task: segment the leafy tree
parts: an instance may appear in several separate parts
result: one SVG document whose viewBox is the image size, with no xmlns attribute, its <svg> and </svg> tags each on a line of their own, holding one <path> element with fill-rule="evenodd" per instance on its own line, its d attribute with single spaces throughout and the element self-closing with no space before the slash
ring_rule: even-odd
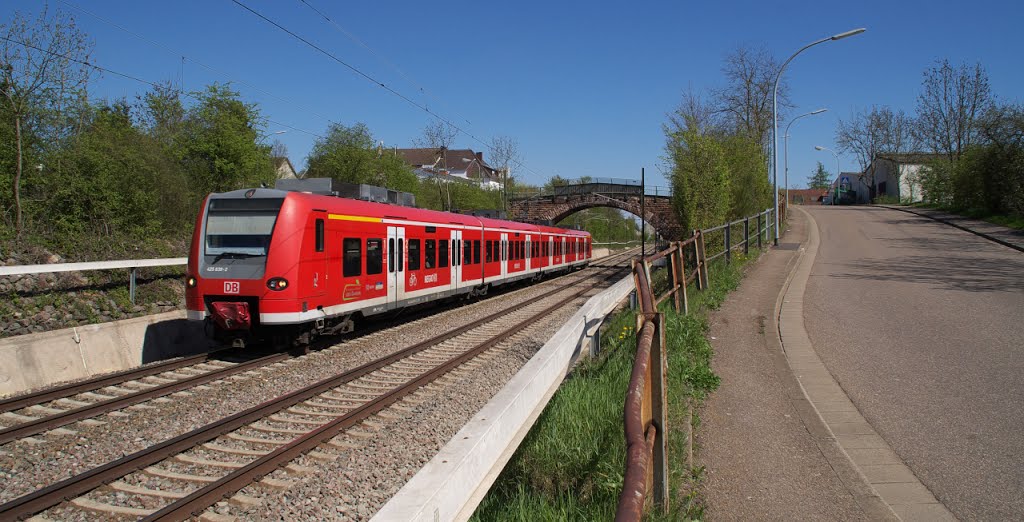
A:
<svg viewBox="0 0 1024 522">
<path fill-rule="evenodd" d="M 669 134 L 667 148 L 672 166 L 671 181 L 673 189 L 673 204 L 684 230 L 710 227 L 724 222 L 730 210 L 730 197 L 731 191 L 729 167 L 722 144 L 712 136 L 699 134 L 695 128 Z"/>
<path fill-rule="evenodd" d="M 772 205 L 772 187 L 769 182 L 767 160 L 760 143 L 752 137 L 743 134 L 728 136 L 720 139 L 729 175 L 729 180 L 731 189 L 729 219 L 737 219 L 758 213 Z"/>
<path fill-rule="evenodd" d="M 816 169 L 809 179 L 808 187 L 812 189 L 827 189 L 830 187 L 833 177 L 825 168 L 823 164 L 819 160 Z"/>
<path fill-rule="evenodd" d="M 419 184 L 416 177 L 400 157 L 385 152 L 374 147 L 375 141 L 366 125 L 357 123 L 351 127 L 335 123 L 330 126 L 324 138 L 317 139 L 307 159 L 307 177 L 330 177 L 342 182 L 373 185 L 418 194 L 425 192 Z"/>
<path fill-rule="evenodd" d="M 81 99 L 81 93 L 94 70 L 87 65 L 92 46 L 86 35 L 78 29 L 73 17 L 59 11 L 51 18 L 45 6 L 36 20 L 30 21 L 17 11 L 8 24 L 0 24 L 0 32 L 5 38 L 0 43 L 0 88 L 10 121 L 14 128 L 14 172 L 11 183 L 16 233 L 20 237 L 23 230 L 23 220 L 21 196 L 21 184 L 24 173 L 25 133 L 40 135 L 48 127 L 50 140 L 54 141 L 64 135 L 62 131 L 66 109 Z"/>
<path fill-rule="evenodd" d="M 244 103 L 239 97 L 239 93 L 219 84 L 213 84 L 204 91 L 192 93 L 199 103 L 189 108 L 182 123 L 182 131 L 175 141 L 177 151 L 184 167 L 190 175 L 192 189 L 198 194 L 228 191 L 273 182 L 275 174 L 270 158 L 270 146 L 262 143 L 264 122 L 255 103 Z"/>
<path fill-rule="evenodd" d="M 50 161 L 60 160 L 64 168 L 47 180 L 46 214 L 44 220 L 56 239 L 66 242 L 79 238 L 100 237 L 138 238 L 163 235 L 187 228 L 194 213 L 195 203 L 189 193 L 181 189 L 187 185 L 187 180 L 175 161 L 156 140 L 133 125 L 130 107 L 123 100 L 97 106 L 91 110 L 83 129 L 63 150 L 51 157 Z"/>
</svg>

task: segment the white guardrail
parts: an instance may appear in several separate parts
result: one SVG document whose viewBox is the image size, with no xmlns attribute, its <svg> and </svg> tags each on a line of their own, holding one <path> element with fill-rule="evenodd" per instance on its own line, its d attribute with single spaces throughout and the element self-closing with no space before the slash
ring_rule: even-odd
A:
<svg viewBox="0 0 1024 522">
<path fill-rule="evenodd" d="M 574 361 L 588 341 L 596 340 L 601 325 L 605 318 L 634 291 L 634 283 L 631 275 L 586 302 L 491 400 L 373 517 L 373 521 L 407 521 L 468 520 L 566 376 Z"/>
<path fill-rule="evenodd" d="M 135 299 L 136 278 L 137 268 L 169 266 L 183 266 L 187 264 L 187 258 L 162 258 L 158 259 L 125 260 L 93 262 L 24 265 L 0 266 L 0 276 L 10 276 L 97 270 L 130 269 L 130 280 L 129 284 L 130 300 L 134 305 Z"/>
</svg>

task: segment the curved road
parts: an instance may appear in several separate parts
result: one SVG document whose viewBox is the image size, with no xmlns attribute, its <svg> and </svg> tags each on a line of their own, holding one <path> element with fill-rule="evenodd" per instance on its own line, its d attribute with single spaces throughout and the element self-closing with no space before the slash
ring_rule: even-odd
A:
<svg viewBox="0 0 1024 522">
<path fill-rule="evenodd" d="M 805 325 L 816 352 L 862 414 L 942 503 L 961 520 L 1024 520 L 1024 254 L 944 224 L 899 211 L 870 207 L 802 207 L 814 217 L 822 239 L 804 297 Z"/>
</svg>

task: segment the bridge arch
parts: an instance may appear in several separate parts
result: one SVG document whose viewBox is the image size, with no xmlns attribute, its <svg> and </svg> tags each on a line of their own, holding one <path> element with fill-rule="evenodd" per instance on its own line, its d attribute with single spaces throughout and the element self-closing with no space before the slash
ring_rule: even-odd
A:
<svg viewBox="0 0 1024 522">
<path fill-rule="evenodd" d="M 647 221 L 661 237 L 670 240 L 679 240 L 689 235 L 683 231 L 672 207 L 671 197 L 666 195 L 646 196 L 644 204 L 645 213 L 641 211 L 640 193 L 628 194 L 597 190 L 592 192 L 583 191 L 562 195 L 537 196 L 528 198 L 514 199 L 509 202 L 509 217 L 515 220 L 528 221 L 548 221 L 555 223 L 576 212 L 590 208 L 601 207 L 609 207 L 626 211 Z"/>
</svg>

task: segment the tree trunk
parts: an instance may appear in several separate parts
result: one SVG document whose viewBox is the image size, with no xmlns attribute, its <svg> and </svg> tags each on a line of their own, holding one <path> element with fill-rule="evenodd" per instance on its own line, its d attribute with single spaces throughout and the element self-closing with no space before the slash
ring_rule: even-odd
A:
<svg viewBox="0 0 1024 522">
<path fill-rule="evenodd" d="M 21 119 L 20 115 L 15 114 L 16 145 L 17 150 L 16 154 L 17 162 L 15 175 L 13 185 L 13 195 L 15 203 L 16 213 L 16 238 L 21 239 L 23 229 L 22 212 L 20 200 L 20 183 L 23 167 L 22 144 L 22 140 L 20 123 Z"/>
</svg>

